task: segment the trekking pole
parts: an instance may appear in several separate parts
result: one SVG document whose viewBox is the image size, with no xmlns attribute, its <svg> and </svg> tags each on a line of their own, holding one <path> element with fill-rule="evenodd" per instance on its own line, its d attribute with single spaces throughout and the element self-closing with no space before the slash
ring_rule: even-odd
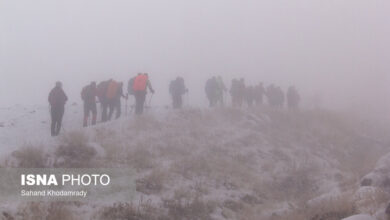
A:
<svg viewBox="0 0 390 220">
<path fill-rule="evenodd" d="M 154 94 L 153 92 L 149 100 L 149 104 L 148 102 L 149 108 L 151 106 L 151 102 Z"/>
</svg>

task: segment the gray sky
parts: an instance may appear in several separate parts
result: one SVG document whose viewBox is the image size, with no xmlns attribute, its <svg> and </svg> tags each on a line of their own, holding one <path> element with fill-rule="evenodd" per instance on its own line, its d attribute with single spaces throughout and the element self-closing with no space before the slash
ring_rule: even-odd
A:
<svg viewBox="0 0 390 220">
<path fill-rule="evenodd" d="M 294 83 L 308 98 L 320 93 L 326 102 L 354 108 L 373 105 L 372 98 L 378 98 L 389 107 L 390 63 L 390 0 L 322 0 L 266 0 L 198 0 L 194 1 L 172 0 L 136 0 L 65 0 L 17 0 L 0 0 L 0 106 L 7 106 L 18 103 L 43 104 L 47 103 L 47 94 L 57 80 L 61 80 L 72 102 L 80 102 L 79 94 L 82 86 L 93 80 L 99 81 L 111 78 L 126 81 L 138 72 L 148 72 L 157 91 L 154 101 L 158 104 L 169 104 L 168 87 L 169 81 L 179 75 L 184 76 L 191 92 L 191 102 L 198 105 L 206 102 L 203 88 L 205 80 L 213 74 L 222 75 L 229 86 L 231 78 L 243 76 L 251 83 L 259 81 L 279 84 L 285 88 Z"/>
</svg>

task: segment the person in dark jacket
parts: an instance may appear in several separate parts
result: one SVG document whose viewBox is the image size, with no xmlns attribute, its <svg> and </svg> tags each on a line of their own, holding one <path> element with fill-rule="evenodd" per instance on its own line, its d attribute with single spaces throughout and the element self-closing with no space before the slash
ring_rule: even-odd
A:
<svg viewBox="0 0 390 220">
<path fill-rule="evenodd" d="M 48 99 L 49 103 L 51 107 L 51 136 L 58 136 L 60 132 L 62 124 L 62 119 L 64 114 L 65 106 L 66 103 L 68 99 L 65 93 L 62 88 L 62 84 L 61 82 L 57 82 L 55 87 L 53 88 L 49 94 Z"/>
<path fill-rule="evenodd" d="M 106 122 L 108 117 L 107 113 L 108 111 L 108 107 L 109 105 L 108 100 L 106 96 L 108 88 L 109 85 L 112 80 L 111 79 L 109 80 L 100 82 L 97 87 L 97 96 L 99 101 L 101 105 L 101 113 L 102 115 L 101 120 L 102 122 Z"/>
<path fill-rule="evenodd" d="M 91 84 L 84 87 L 81 93 L 81 97 L 84 103 L 84 115 L 83 126 L 86 127 L 88 126 L 88 121 L 90 112 L 92 112 L 92 120 L 91 124 L 94 125 L 96 124 L 97 112 L 96 99 L 97 93 L 97 89 L 96 82 L 91 82 Z"/>
<path fill-rule="evenodd" d="M 173 107 L 174 109 L 178 109 L 182 108 L 183 103 L 182 98 L 182 94 L 183 96 L 188 90 L 185 86 L 184 79 L 181 77 L 177 77 L 175 81 L 174 79 L 170 84 L 169 91 L 172 97 L 173 103 Z"/>
<path fill-rule="evenodd" d="M 219 76 L 216 78 L 217 84 L 217 98 L 216 102 L 220 104 L 220 106 L 224 106 L 224 95 L 226 91 L 227 93 L 227 89 L 223 80 L 221 76 Z"/>
</svg>

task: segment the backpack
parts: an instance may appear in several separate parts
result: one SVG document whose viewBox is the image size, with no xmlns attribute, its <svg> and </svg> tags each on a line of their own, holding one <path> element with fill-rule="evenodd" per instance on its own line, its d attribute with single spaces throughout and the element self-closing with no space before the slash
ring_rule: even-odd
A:
<svg viewBox="0 0 390 220">
<path fill-rule="evenodd" d="M 108 81 L 102 81 L 104 82 L 100 82 L 97 87 L 97 95 L 100 101 L 101 101 L 105 98 L 108 85 Z"/>
<path fill-rule="evenodd" d="M 118 93 L 119 83 L 116 82 L 116 81 L 113 81 L 109 82 L 107 90 L 106 96 L 108 99 L 112 99 L 116 97 L 117 93 Z"/>
<path fill-rule="evenodd" d="M 139 75 L 134 79 L 133 90 L 136 91 L 146 91 L 146 89 L 148 81 L 148 76 L 146 75 Z"/>
</svg>

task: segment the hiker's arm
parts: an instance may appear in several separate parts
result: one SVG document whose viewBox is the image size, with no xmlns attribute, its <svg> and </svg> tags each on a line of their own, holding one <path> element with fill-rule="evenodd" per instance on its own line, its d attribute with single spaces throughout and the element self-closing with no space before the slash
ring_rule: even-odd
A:
<svg viewBox="0 0 390 220">
<path fill-rule="evenodd" d="M 152 87 L 150 80 L 148 80 L 147 85 L 147 86 L 152 93 L 154 93 L 155 92 L 153 88 Z"/>
</svg>

